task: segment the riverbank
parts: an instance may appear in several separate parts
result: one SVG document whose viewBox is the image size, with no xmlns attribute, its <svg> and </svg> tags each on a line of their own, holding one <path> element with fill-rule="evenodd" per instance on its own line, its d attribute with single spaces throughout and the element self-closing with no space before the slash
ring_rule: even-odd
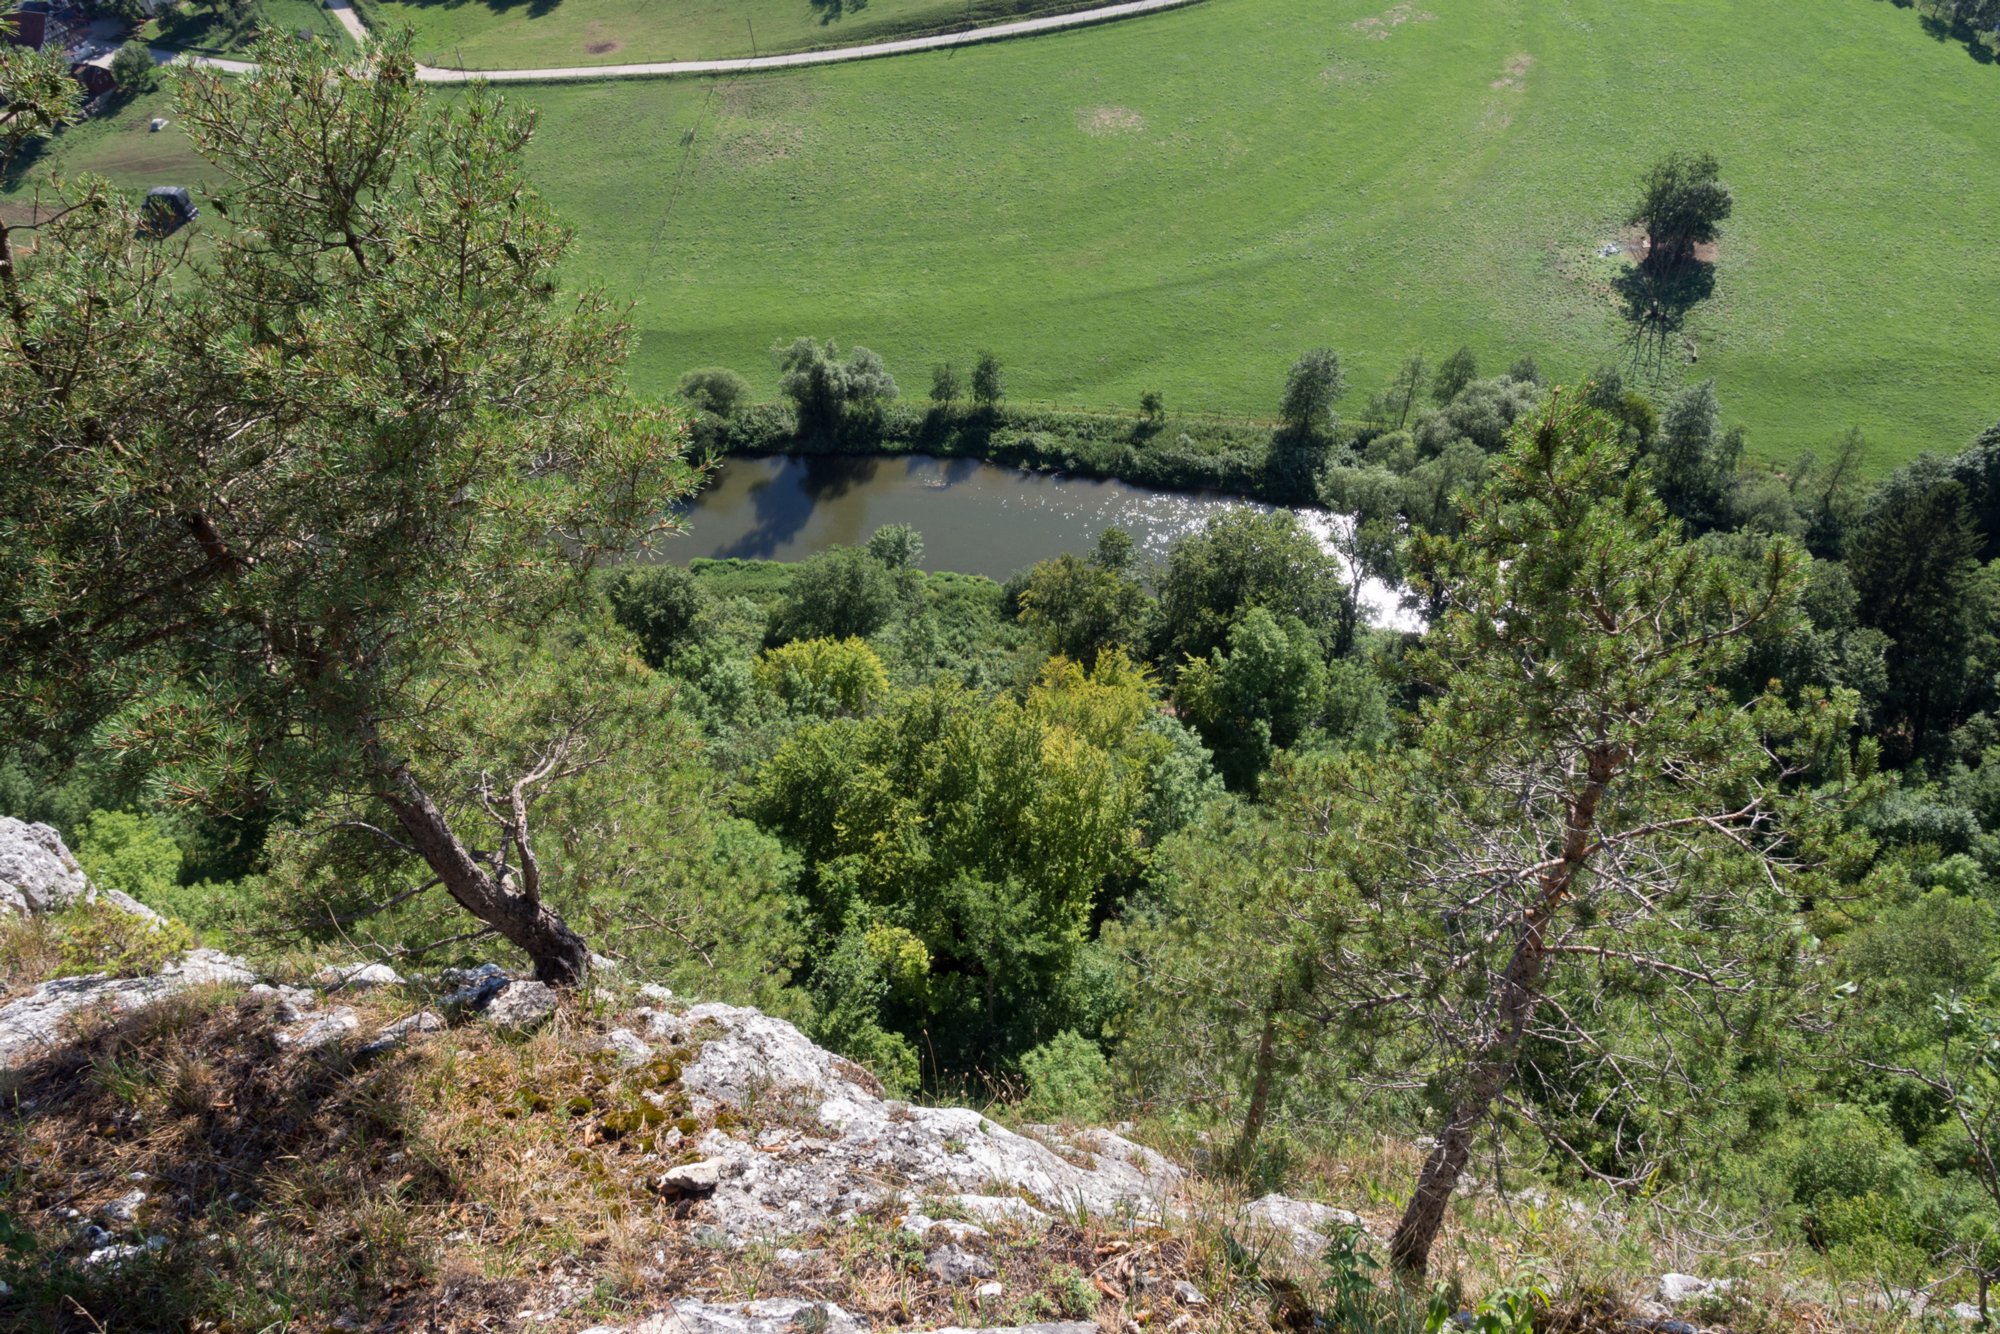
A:
<svg viewBox="0 0 2000 1334">
<path fill-rule="evenodd" d="M 1243 419 L 1151 417 L 1003 405 L 989 409 L 890 406 L 874 421 L 827 436 L 801 436 L 789 404 L 767 403 L 745 407 L 727 419 L 703 415 L 696 424 L 696 444 L 707 451 L 732 456 L 789 454 L 815 456 L 924 455 L 978 460 L 1038 472 L 1117 481 L 1159 490 L 1223 494 L 1289 507 L 1319 504 L 1316 480 L 1328 446 L 1295 444 L 1280 438 L 1272 425 Z"/>
</svg>

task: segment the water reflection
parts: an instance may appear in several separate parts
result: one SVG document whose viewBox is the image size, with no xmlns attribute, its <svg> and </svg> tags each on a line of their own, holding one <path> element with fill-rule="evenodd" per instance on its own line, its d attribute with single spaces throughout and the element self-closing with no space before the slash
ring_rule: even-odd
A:
<svg viewBox="0 0 2000 1334">
<path fill-rule="evenodd" d="M 691 531 L 665 545 L 661 557 L 681 564 L 700 556 L 798 560 L 837 544 L 857 545 L 885 523 L 909 523 L 925 535 L 925 568 L 981 574 L 1000 579 L 1060 552 L 1087 552 L 1105 527 L 1124 527 L 1149 558 L 1161 559 L 1174 539 L 1201 526 L 1213 512 L 1232 505 L 1270 508 L 1225 495 L 1155 491 L 1115 481 L 1051 476 L 972 460 L 913 456 L 772 456 L 728 459 L 706 490 L 686 509 Z M 1395 594 L 1373 585 L 1365 595 L 1379 624 L 1394 618 Z M 1305 517 L 1329 537 L 1338 517 L 1316 512 Z"/>
</svg>

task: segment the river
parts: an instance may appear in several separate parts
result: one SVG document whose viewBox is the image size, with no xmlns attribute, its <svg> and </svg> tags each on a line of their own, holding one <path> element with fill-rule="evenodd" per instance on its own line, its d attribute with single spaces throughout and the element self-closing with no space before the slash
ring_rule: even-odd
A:
<svg viewBox="0 0 2000 1334">
<path fill-rule="evenodd" d="M 700 557 L 798 561 L 835 545 L 857 545 L 886 523 L 907 523 L 924 534 L 924 568 L 986 575 L 998 580 L 1061 552 L 1087 553 L 1102 530 L 1116 525 L 1131 533 L 1144 556 L 1162 560 L 1171 541 L 1198 528 L 1213 514 L 1232 505 L 1268 511 L 1270 506 L 1223 495 L 1158 491 L 1115 481 L 1041 474 L 974 460 L 911 455 L 731 457 L 684 513 L 689 531 L 666 542 L 663 557 L 681 564 Z M 1391 589 L 1371 581 L 1363 595 L 1376 624 L 1411 624 Z M 1300 516 L 1327 539 L 1338 517 L 1310 510 Z"/>
</svg>

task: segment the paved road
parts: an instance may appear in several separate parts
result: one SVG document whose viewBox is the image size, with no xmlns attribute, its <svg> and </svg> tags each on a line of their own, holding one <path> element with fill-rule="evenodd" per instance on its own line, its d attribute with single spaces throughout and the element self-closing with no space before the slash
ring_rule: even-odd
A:
<svg viewBox="0 0 2000 1334">
<path fill-rule="evenodd" d="M 1128 0 L 1091 9 L 993 25 L 958 32 L 832 49 L 763 57 L 521 69 L 471 70 L 419 66 L 419 80 L 430 83 L 581 81 L 637 77 L 718 74 L 821 65 L 965 46 L 1114 21 L 1192 4 L 1199 0 Z M 253 62 L 189 54 L 156 47 L 151 52 L 160 63 L 178 59 L 232 73 L 253 72 Z M 368 31 L 347 0 L 325 0 L 326 7 L 358 44 L 368 41 Z"/>
</svg>

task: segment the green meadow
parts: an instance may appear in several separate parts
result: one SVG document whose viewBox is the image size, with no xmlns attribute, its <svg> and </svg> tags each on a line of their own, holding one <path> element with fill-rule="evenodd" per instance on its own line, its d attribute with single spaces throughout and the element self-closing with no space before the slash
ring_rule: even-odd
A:
<svg viewBox="0 0 2000 1334">
<path fill-rule="evenodd" d="M 935 361 L 999 354 L 1013 400 L 1128 409 L 1152 389 L 1174 410 L 1270 415 L 1288 364 L 1301 349 L 1330 344 L 1347 359 L 1353 412 L 1412 349 L 1439 357 L 1466 343 L 1490 372 L 1527 353 L 1561 379 L 1613 364 L 1659 388 L 1711 375 L 1756 457 L 1781 462 L 1860 427 L 1876 472 L 1923 449 L 1954 450 L 2000 415 L 2000 249 L 2000 69 L 1977 63 L 1883 0 L 1818 0 L 1808 6 L 1693 0 L 1640 8 L 1607 0 L 1431 0 L 1382 8 L 1378 0 L 1209 0 L 1185 11 L 1024 41 L 773 75 L 511 87 L 507 94 L 540 109 L 533 173 L 578 234 L 574 275 L 633 301 L 638 385 L 665 394 L 690 366 L 728 364 L 773 392 L 772 342 L 805 333 L 873 346 L 915 396 Z M 1713 149 L 1736 193 L 1709 296 L 1666 344 L 1635 344 L 1614 286 L 1629 263 L 1613 246 L 1642 170 L 1673 148 Z M 110 120 L 74 128 L 0 202 L 15 209 L 49 170 L 104 170 L 123 186 L 201 181 L 177 127 L 148 135 L 143 120 L 164 104 L 149 97 Z"/>
<path fill-rule="evenodd" d="M 1269 414 L 1295 353 L 1324 343 L 1348 359 L 1352 410 L 1415 348 L 1440 356 L 1468 343 L 1492 370 L 1527 352 L 1560 377 L 1616 363 L 1663 382 L 1712 375 L 1756 456 L 1780 461 L 1859 426 L 1877 471 L 1924 448 L 1955 450 L 2000 413 L 1994 375 L 2000 342 L 2000 76 L 1880 0 L 1818 0 L 1804 6 L 1698 0 L 1640 7 L 1604 0 L 1214 0 L 1183 11 L 1032 40 L 773 76 L 520 88 L 544 115 L 533 170 L 579 233 L 577 274 L 636 301 L 638 383 L 665 392 L 689 366 L 725 363 L 772 389 L 771 343 L 803 332 L 873 346 L 915 394 L 934 361 L 997 352 L 1015 398 L 1125 408 L 1157 389 L 1171 408 Z M 1602 257 L 1652 160 L 1678 147 L 1715 150 L 1738 197 L 1716 264 L 1714 290 L 1662 355 L 1637 355 L 1612 285 L 1627 261 Z"/>
<path fill-rule="evenodd" d="M 740 57 L 864 43 L 978 23 L 998 22 L 1052 10 L 1082 7 L 1089 0 L 869 0 L 864 7 L 828 20 L 805 0 L 364 0 L 371 22 L 412 26 L 420 58 L 428 63 L 475 69 L 539 67 Z"/>
</svg>

